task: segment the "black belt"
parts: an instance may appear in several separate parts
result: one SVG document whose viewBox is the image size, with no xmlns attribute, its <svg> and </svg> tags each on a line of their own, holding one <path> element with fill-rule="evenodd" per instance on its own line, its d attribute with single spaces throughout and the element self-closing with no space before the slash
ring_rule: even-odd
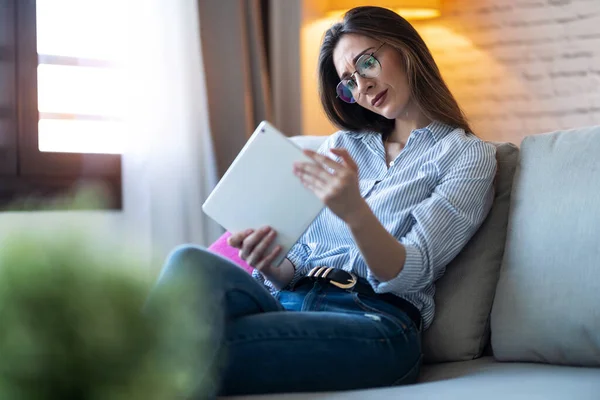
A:
<svg viewBox="0 0 600 400">
<path fill-rule="evenodd" d="M 357 293 L 382 300 L 405 312 L 411 319 L 415 323 L 416 327 L 420 330 L 422 326 L 422 318 L 419 310 L 411 303 L 397 296 L 390 293 L 385 293 L 381 294 L 375 293 L 371 286 L 367 283 L 363 283 L 353 274 L 349 272 L 331 267 L 315 267 L 304 277 L 299 280 L 294 287 L 294 289 L 308 282 L 313 282 L 317 281 L 327 283 L 348 291 Z"/>
</svg>

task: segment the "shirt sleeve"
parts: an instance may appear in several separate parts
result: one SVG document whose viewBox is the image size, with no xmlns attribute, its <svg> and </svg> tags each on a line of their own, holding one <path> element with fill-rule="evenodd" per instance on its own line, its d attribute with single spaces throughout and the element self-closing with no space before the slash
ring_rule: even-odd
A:
<svg viewBox="0 0 600 400">
<path fill-rule="evenodd" d="M 306 265 L 306 260 L 310 253 L 309 247 L 303 243 L 297 242 L 288 253 L 286 257 L 294 266 L 294 275 L 291 281 L 283 289 L 288 289 L 294 286 L 296 282 L 308 273 Z M 264 277 L 258 270 L 254 269 L 251 274 L 258 282 L 262 284 L 272 293 L 276 292 L 278 290 L 269 280 L 264 278 Z"/>
<path fill-rule="evenodd" d="M 367 279 L 377 293 L 393 292 L 402 293 L 419 292 L 443 275 L 447 264 L 456 256 L 474 234 L 487 215 L 492 205 L 494 194 L 493 184 L 496 172 L 495 147 L 482 141 L 476 141 L 467 148 L 434 190 L 431 196 L 414 208 L 411 215 L 415 222 L 410 232 L 399 240 L 406 250 L 406 257 L 403 269 L 395 278 L 385 282 L 379 281 L 367 267 Z M 363 257 L 357 255 L 357 262 L 365 262 Z"/>
</svg>

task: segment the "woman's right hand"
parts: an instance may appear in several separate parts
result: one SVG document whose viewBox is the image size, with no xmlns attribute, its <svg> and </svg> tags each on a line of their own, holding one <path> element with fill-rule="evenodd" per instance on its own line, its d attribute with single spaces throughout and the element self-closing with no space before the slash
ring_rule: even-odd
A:
<svg viewBox="0 0 600 400">
<path fill-rule="evenodd" d="M 276 236 L 276 232 L 270 227 L 266 226 L 257 230 L 249 229 L 242 231 L 233 233 L 228 239 L 228 244 L 233 247 L 240 249 L 239 253 L 239 257 L 252 267 L 259 271 L 268 278 L 276 273 L 277 268 L 272 265 L 273 261 L 277 256 L 281 250 L 281 246 L 275 246 L 271 251 L 267 253 L 268 249 L 273 242 Z"/>
</svg>

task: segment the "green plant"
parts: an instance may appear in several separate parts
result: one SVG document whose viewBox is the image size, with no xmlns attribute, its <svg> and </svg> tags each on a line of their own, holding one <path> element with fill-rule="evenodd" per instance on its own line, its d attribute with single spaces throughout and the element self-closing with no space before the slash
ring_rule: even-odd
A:
<svg viewBox="0 0 600 400">
<path fill-rule="evenodd" d="M 67 228 L 54 230 L 51 234 L 14 233 L 0 244 L 0 399 L 14 400 L 76 399 L 109 400 L 140 400 L 185 398 L 193 392 L 202 393 L 203 387 L 198 387 L 201 375 L 207 382 L 210 358 L 207 353 L 211 332 L 209 323 L 210 309 L 198 310 L 198 300 L 192 306 L 191 299 L 202 295 L 201 282 L 176 282 L 152 295 L 152 309 L 143 311 L 153 284 L 143 272 L 149 269 L 124 249 L 99 244 L 83 232 Z"/>
</svg>

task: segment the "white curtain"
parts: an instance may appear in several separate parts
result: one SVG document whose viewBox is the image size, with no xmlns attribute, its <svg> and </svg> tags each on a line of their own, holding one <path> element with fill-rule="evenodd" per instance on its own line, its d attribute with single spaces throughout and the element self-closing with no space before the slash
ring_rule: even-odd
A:
<svg viewBox="0 0 600 400">
<path fill-rule="evenodd" d="M 133 232 L 138 232 L 154 257 L 162 258 L 174 247 L 183 243 L 192 243 L 207 246 L 222 233 L 222 229 L 202 213 L 201 206 L 216 182 L 216 170 L 209 124 L 206 87 L 201 48 L 197 0 L 128 0 L 129 30 L 128 78 L 129 104 L 129 144 L 124 155 L 124 210 Z"/>
<path fill-rule="evenodd" d="M 202 49 L 205 56 L 205 73 L 210 101 L 210 124 L 217 157 L 218 175 L 223 174 L 237 155 L 259 122 L 266 119 L 272 121 L 271 89 L 264 32 L 265 25 L 263 9 L 261 0 L 198 0 L 202 30 L 201 41 Z"/>
</svg>

